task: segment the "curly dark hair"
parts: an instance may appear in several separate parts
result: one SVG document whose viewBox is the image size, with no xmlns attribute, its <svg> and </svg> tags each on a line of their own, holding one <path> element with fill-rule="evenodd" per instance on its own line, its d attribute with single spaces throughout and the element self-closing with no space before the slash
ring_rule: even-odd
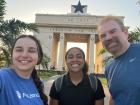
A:
<svg viewBox="0 0 140 105">
<path fill-rule="evenodd" d="M 87 74 L 88 70 L 88 65 L 86 61 L 85 60 L 85 54 L 83 50 L 78 47 L 74 47 L 70 48 L 66 53 L 65 58 L 65 61 L 70 50 L 71 51 L 73 49 L 77 49 L 82 53 L 84 61 L 85 61 L 85 63 L 82 69 L 83 73 L 86 74 Z"/>
</svg>

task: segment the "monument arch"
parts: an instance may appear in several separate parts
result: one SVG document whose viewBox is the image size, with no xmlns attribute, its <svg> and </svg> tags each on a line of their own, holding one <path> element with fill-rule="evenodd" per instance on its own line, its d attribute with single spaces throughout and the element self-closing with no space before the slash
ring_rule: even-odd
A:
<svg viewBox="0 0 140 105">
<path fill-rule="evenodd" d="M 102 47 L 102 46 L 98 38 L 97 31 L 97 26 L 98 24 L 104 16 L 99 16 L 87 14 L 87 7 L 86 5 L 82 6 L 80 2 L 80 5 L 79 2 L 77 6 L 81 5 L 83 10 L 80 9 L 80 6 L 76 9 L 76 6 L 74 5 L 71 6 L 71 13 L 67 14 L 36 14 L 35 24 L 37 25 L 39 30 L 39 34 L 35 34 L 36 37 L 41 41 L 44 53 L 51 59 L 49 66 L 53 66 L 58 70 L 63 70 L 63 69 L 65 66 L 65 61 L 64 59 L 67 47 L 67 42 L 87 43 L 87 50 L 86 59 L 89 66 L 89 71 L 92 72 L 98 72 L 103 73 L 102 68 L 103 68 L 102 61 L 102 57 L 98 57 L 97 54 Z M 119 17 L 122 18 L 123 20 L 123 17 Z"/>
</svg>

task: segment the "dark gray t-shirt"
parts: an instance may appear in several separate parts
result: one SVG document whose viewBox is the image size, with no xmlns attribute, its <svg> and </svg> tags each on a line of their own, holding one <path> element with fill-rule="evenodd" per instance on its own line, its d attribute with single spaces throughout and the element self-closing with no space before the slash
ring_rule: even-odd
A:
<svg viewBox="0 0 140 105">
<path fill-rule="evenodd" d="M 51 88 L 50 95 L 51 98 L 55 98 L 55 99 L 59 100 L 60 105 L 94 105 L 95 100 L 103 99 L 105 96 L 103 89 L 103 88 L 100 81 L 99 80 L 98 78 L 98 83 L 96 84 L 98 84 L 96 92 L 95 93 L 91 87 L 88 76 L 85 76 L 81 82 L 77 85 L 76 86 L 71 82 L 70 78 L 66 75 L 65 75 L 63 80 L 62 87 L 61 91 L 58 93 L 55 88 L 55 86 L 54 82 Z"/>
<path fill-rule="evenodd" d="M 106 67 L 105 72 L 106 77 L 108 81 L 108 83 L 109 89 L 115 103 L 115 105 L 140 105 L 140 98 L 139 100 L 140 94 L 140 44 L 132 44 L 124 54 L 115 59 L 110 62 L 109 63 Z"/>
</svg>

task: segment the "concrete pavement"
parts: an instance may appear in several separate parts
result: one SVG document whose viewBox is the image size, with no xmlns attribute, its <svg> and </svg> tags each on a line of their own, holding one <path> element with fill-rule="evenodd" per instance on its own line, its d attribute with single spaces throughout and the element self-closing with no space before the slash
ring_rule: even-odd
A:
<svg viewBox="0 0 140 105">
<path fill-rule="evenodd" d="M 60 76 L 58 75 L 56 76 L 54 76 L 50 78 L 46 83 L 45 81 L 45 92 L 49 99 L 49 92 L 51 87 L 54 80 Z M 103 105 L 109 105 L 109 102 L 108 104 L 109 101 L 108 102 L 109 99 L 109 95 L 108 88 L 106 87 L 104 87 L 104 91 L 106 96 L 105 99 L 105 104 Z"/>
</svg>

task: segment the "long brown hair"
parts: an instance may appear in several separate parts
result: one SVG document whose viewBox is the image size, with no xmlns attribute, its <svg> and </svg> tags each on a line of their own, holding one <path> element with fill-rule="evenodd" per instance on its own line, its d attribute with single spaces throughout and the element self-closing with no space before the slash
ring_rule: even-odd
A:
<svg viewBox="0 0 140 105">
<path fill-rule="evenodd" d="M 44 104 L 44 105 L 48 105 L 48 98 L 45 94 L 44 91 L 44 86 L 42 82 L 37 74 L 37 70 L 34 68 L 31 75 L 35 84 L 37 88 L 41 98 Z M 43 53 L 41 45 L 38 39 L 31 35 L 20 35 L 15 41 L 12 46 L 11 52 L 11 56 L 12 56 L 14 47 L 18 39 L 25 38 L 30 38 L 31 39 L 36 43 L 38 52 L 38 56 L 39 58 L 37 64 L 40 64 L 42 60 L 43 56 Z"/>
</svg>

